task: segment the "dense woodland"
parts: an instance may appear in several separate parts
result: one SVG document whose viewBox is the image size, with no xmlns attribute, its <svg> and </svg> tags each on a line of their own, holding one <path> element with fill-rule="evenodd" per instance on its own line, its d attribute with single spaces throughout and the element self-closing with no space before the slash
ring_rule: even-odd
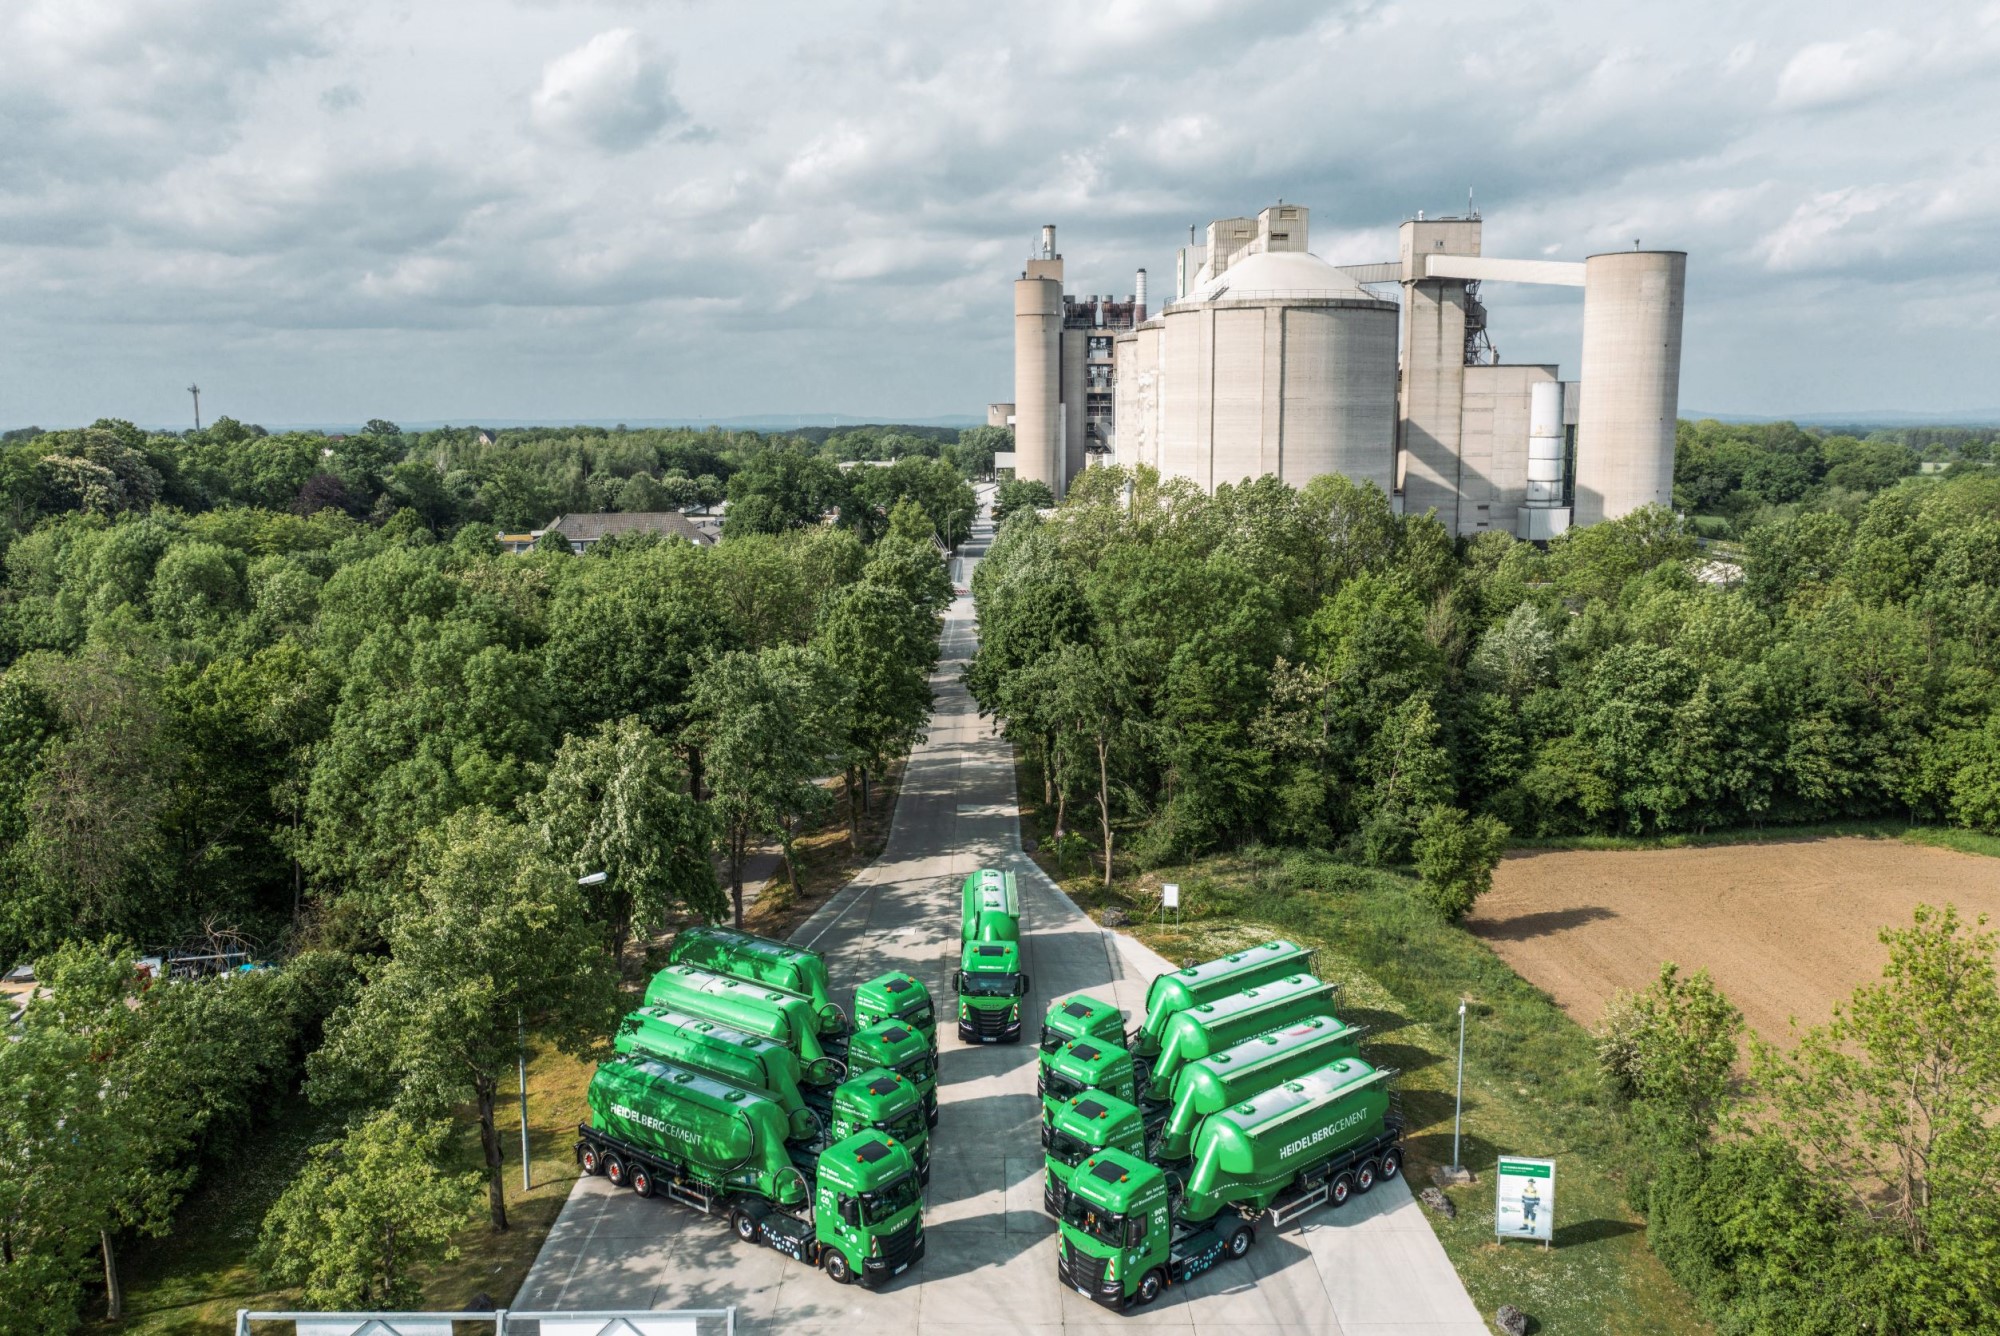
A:
<svg viewBox="0 0 2000 1336">
<path fill-rule="evenodd" d="M 0 1333 L 64 1331 L 82 1310 L 132 1236 L 172 1230 L 176 1204 L 276 1099 L 298 1088 L 347 1117 L 265 1221 L 264 1265 L 318 1306 L 393 1305 L 412 1296 L 413 1270 L 481 1208 L 505 1228 L 495 1107 L 518 1037 L 585 1055 L 604 1043 L 616 1014 L 621 952 L 674 916 L 725 917 L 748 849 L 868 799 L 868 777 L 892 763 L 926 727 L 938 612 L 951 595 L 936 536 L 971 516 L 972 491 L 937 440 L 875 432 L 814 442 L 690 433 L 529 432 L 485 445 L 466 432 L 269 437 L 225 421 L 205 433 L 152 438 L 122 423 L 17 438 L 0 447 L 0 754 L 0 968 L 32 961 L 37 984 L 0 1059 Z M 711 548 L 645 537 L 504 556 L 494 532 L 586 506 L 681 504 L 688 489 L 730 499 L 723 542 Z M 262 969 L 145 987 L 133 967 L 141 954 L 246 946 Z M 458 1177 L 437 1147 L 470 1136 L 482 1143 L 487 1173 Z M 836 455 L 908 450 L 893 466 L 838 469 Z"/>
</svg>

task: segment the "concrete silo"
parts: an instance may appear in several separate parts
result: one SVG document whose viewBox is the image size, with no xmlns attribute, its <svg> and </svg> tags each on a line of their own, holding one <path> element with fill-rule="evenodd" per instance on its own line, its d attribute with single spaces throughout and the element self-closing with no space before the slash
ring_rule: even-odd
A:
<svg viewBox="0 0 2000 1336">
<path fill-rule="evenodd" d="M 1586 258 L 1581 370 L 1583 392 L 1578 410 L 1573 522 L 1580 526 L 1620 517 L 1650 503 L 1671 506 L 1686 264 L 1684 251 L 1634 251 L 1597 254 Z"/>
<path fill-rule="evenodd" d="M 1015 443 L 1017 479 L 1045 482 L 1058 497 L 1063 491 L 1063 432 L 1061 383 L 1061 338 L 1064 320 L 1062 259 L 1055 251 L 1054 226 L 1043 227 L 1041 253 L 1030 259 L 1021 277 L 1014 284 L 1015 326 Z"/>
</svg>

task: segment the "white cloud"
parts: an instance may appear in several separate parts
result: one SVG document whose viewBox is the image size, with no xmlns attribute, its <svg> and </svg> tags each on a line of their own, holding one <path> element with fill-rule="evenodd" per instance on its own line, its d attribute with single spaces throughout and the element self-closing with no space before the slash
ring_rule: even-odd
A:
<svg viewBox="0 0 2000 1336">
<path fill-rule="evenodd" d="M 1779 75 L 1775 100 L 1780 109 L 1797 110 L 1831 107 L 1853 102 L 1891 87 L 1908 68 L 1916 55 L 1913 45 L 1895 34 L 1875 29 L 1852 39 L 1809 44 L 1797 52 Z"/>
<path fill-rule="evenodd" d="M 607 30 L 549 63 L 531 99 L 531 117 L 537 128 L 557 138 L 585 141 L 609 152 L 625 152 L 638 148 L 685 115 L 670 88 L 670 63 L 646 36 L 630 27 Z"/>
</svg>

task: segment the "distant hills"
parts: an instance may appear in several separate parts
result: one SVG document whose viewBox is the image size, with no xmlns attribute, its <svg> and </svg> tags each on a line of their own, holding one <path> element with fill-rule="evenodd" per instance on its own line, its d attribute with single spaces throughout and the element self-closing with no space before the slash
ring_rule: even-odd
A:
<svg viewBox="0 0 2000 1336">
<path fill-rule="evenodd" d="M 825 427 L 900 426 L 961 429 L 984 425 L 984 415 L 949 415 L 936 417 L 860 416 L 833 413 L 752 415 L 720 418 L 672 418 L 524 419 L 509 417 L 456 417 L 449 419 L 421 420 L 396 419 L 404 431 L 426 431 L 448 426 L 475 426 L 483 428 L 590 426 L 598 427 L 720 429 L 768 432 L 782 432 Z M 363 423 L 304 423 L 262 424 L 274 432 L 298 430 L 321 431 L 334 434 L 360 432 Z"/>
</svg>

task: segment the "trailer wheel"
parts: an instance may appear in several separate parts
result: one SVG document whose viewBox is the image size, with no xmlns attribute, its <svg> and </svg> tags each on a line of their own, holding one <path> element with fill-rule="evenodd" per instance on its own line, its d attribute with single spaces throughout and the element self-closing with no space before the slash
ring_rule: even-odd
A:
<svg viewBox="0 0 2000 1336">
<path fill-rule="evenodd" d="M 649 1198 L 654 1195 L 655 1185 L 651 1173 L 642 1165 L 632 1167 L 630 1171 L 631 1187 L 640 1198 Z"/>
<path fill-rule="evenodd" d="M 1370 1192 L 1375 1185 L 1377 1179 L 1379 1167 L 1377 1161 L 1371 1160 L 1364 1163 L 1357 1171 L 1355 1187 L 1357 1192 L 1364 1194 Z"/>
<path fill-rule="evenodd" d="M 1343 1172 L 1335 1178 L 1331 1188 L 1330 1199 L 1332 1206 L 1337 1208 L 1345 1204 L 1354 1191 L 1355 1183 L 1354 1175 L 1349 1172 Z"/>
<path fill-rule="evenodd" d="M 1401 1152 L 1393 1149 L 1384 1154 L 1380 1163 L 1380 1176 L 1384 1179 L 1393 1179 L 1399 1175 L 1401 1164 Z"/>
<path fill-rule="evenodd" d="M 586 1176 L 593 1176 L 603 1172 L 603 1165 L 598 1149 L 586 1141 L 579 1152 L 579 1165 Z"/>
<path fill-rule="evenodd" d="M 1226 1255 L 1232 1259 L 1241 1259 L 1247 1254 L 1254 1242 L 1254 1231 L 1248 1224 L 1239 1225 L 1226 1242 Z"/>
<path fill-rule="evenodd" d="M 628 1179 L 627 1170 L 620 1156 L 615 1153 L 608 1153 L 602 1158 L 605 1175 L 614 1186 L 626 1186 Z"/>
<path fill-rule="evenodd" d="M 757 1239 L 757 1222 L 747 1210 L 739 1207 L 733 1210 L 730 1215 L 730 1225 L 737 1238 L 745 1242 L 754 1243 Z"/>
<path fill-rule="evenodd" d="M 842 1252 L 836 1248 L 829 1250 L 825 1265 L 828 1274 L 837 1283 L 844 1285 L 854 1283 L 856 1277 L 851 1265 Z"/>
<path fill-rule="evenodd" d="M 1158 1267 L 1146 1273 L 1133 1297 L 1135 1303 L 1142 1306 L 1150 1304 L 1156 1300 L 1165 1287 L 1166 1281 L 1164 1274 Z"/>
</svg>

